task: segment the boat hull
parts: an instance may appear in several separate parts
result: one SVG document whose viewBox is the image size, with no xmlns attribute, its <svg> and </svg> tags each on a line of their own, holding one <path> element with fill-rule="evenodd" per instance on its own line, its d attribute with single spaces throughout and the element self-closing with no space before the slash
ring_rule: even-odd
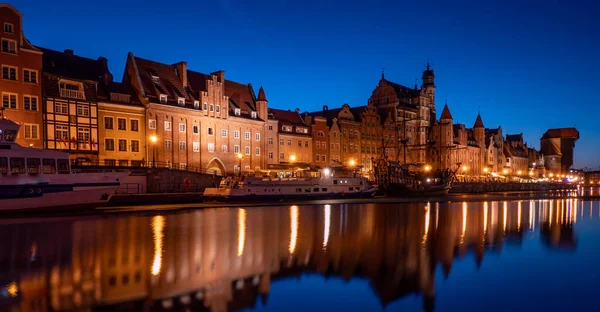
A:
<svg viewBox="0 0 600 312">
<path fill-rule="evenodd" d="M 373 197 L 376 191 L 377 190 L 373 189 L 359 192 L 337 193 L 315 194 L 304 194 L 300 195 L 296 194 L 258 194 L 222 195 L 217 195 L 217 194 L 205 196 L 205 202 L 217 201 L 230 202 L 256 202 L 265 201 L 269 202 L 278 201 L 300 201 L 317 200 L 340 199 L 365 198 Z"/>
<path fill-rule="evenodd" d="M 444 196 L 448 194 L 452 186 L 446 185 L 434 185 L 425 187 L 418 189 L 413 189 L 409 188 L 402 184 L 393 184 L 379 190 L 387 197 L 407 197 L 430 196 Z"/>
</svg>

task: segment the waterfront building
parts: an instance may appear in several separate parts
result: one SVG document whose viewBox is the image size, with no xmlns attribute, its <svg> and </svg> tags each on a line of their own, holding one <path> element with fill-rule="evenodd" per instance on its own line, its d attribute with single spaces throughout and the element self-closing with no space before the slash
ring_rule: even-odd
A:
<svg viewBox="0 0 600 312">
<path fill-rule="evenodd" d="M 328 122 L 327 118 L 320 116 L 316 116 L 314 117 L 304 112 L 303 117 L 306 124 L 311 127 L 311 132 L 313 140 L 313 165 L 320 168 L 325 167 L 330 165 L 330 154 L 329 133 L 329 129 Z"/>
<path fill-rule="evenodd" d="M 540 151 L 544 156 L 545 165 L 548 172 L 548 174 L 566 174 L 573 164 L 574 158 L 574 151 L 575 143 L 579 138 L 579 131 L 575 128 L 557 128 L 553 129 L 548 129 L 540 139 Z"/>
<path fill-rule="evenodd" d="M 98 112 L 98 100 L 103 84 L 107 84 L 112 80 L 112 76 L 108 70 L 107 59 L 101 56 L 96 60 L 75 55 L 73 50 L 68 49 L 63 52 L 40 48 L 43 53 L 43 134 L 44 148 L 63 151 L 70 153 L 72 158 L 82 162 L 94 163 L 98 161 L 99 155 Z"/>
<path fill-rule="evenodd" d="M 526 144 L 523 139 L 523 133 L 519 134 L 511 135 L 506 134 L 506 139 L 504 145 L 504 152 L 506 164 L 509 174 L 519 176 L 527 176 L 530 168 L 529 158 L 528 154 L 529 150 Z"/>
<path fill-rule="evenodd" d="M 145 109 L 131 88 L 126 84 L 109 81 L 98 86 L 99 93 L 98 112 L 100 145 L 99 154 L 101 163 L 111 166 L 140 166 L 145 165 L 149 158 L 147 147 Z"/>
<path fill-rule="evenodd" d="M 274 147 L 275 144 L 268 144 L 270 148 L 269 152 L 273 153 L 278 152 L 277 161 L 272 161 L 270 168 L 276 169 L 279 166 L 274 166 L 274 164 L 284 165 L 289 167 L 296 166 L 300 166 L 309 167 L 316 164 L 313 160 L 313 148 L 312 127 L 307 125 L 297 109 L 295 111 L 275 109 L 270 108 L 268 125 L 276 127 L 277 131 L 273 143 L 277 142 L 277 147 Z M 268 135 L 273 135 L 271 131 Z"/>
<path fill-rule="evenodd" d="M 257 97 L 251 84 L 242 84 L 225 79 L 225 71 L 218 71 L 208 74 L 188 70 L 186 61 L 170 65 L 141 58 L 129 53 L 127 60 L 124 81 L 132 86 L 146 110 L 146 130 L 150 161 L 157 165 L 204 171 L 220 174 L 246 172 L 256 172 L 267 167 L 264 138 L 268 111 L 266 95 L 262 87 Z"/>
<path fill-rule="evenodd" d="M 9 4 L 0 4 L 0 39 L 1 43 L 0 58 L 1 73 L 0 82 L 0 90 L 1 102 L 0 107 L 4 109 L 0 114 L 21 126 L 16 141 L 19 145 L 42 148 L 42 86 L 41 82 L 42 64 L 42 52 L 30 43 L 24 35 L 23 26 L 23 14 Z"/>
</svg>

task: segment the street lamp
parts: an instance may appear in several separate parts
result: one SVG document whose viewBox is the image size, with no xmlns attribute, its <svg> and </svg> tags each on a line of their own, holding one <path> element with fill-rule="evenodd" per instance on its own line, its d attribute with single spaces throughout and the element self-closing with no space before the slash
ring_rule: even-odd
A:
<svg viewBox="0 0 600 312">
<path fill-rule="evenodd" d="M 484 167 L 483 170 L 484 173 L 488 173 L 489 169 L 486 167 Z"/>
<path fill-rule="evenodd" d="M 149 138 L 152 143 L 153 148 L 152 165 L 155 169 L 156 167 L 156 159 L 155 161 L 156 155 L 156 150 L 157 136 L 153 135 L 149 137 Z"/>
<path fill-rule="evenodd" d="M 296 160 L 296 156 L 295 155 L 291 155 L 290 157 L 290 161 L 293 162 Z"/>
<path fill-rule="evenodd" d="M 503 169 L 503 174 L 507 175 L 506 174 L 508 173 L 508 169 Z"/>
<path fill-rule="evenodd" d="M 355 159 L 354 161 L 353 159 L 349 161 L 349 165 L 352 166 L 356 165 L 355 164 Z"/>
<path fill-rule="evenodd" d="M 427 172 L 431 170 L 431 166 L 429 165 L 425 165 L 424 170 Z"/>
<path fill-rule="evenodd" d="M 465 164 L 463 167 L 462 165 L 462 171 L 465 172 L 469 169 L 468 168 Z"/>
<path fill-rule="evenodd" d="M 242 172 L 241 166 L 243 155 L 240 153 L 238 153 L 237 156 L 239 160 L 239 164 L 238 169 L 239 167 L 239 176 L 241 176 L 241 172 Z"/>
<path fill-rule="evenodd" d="M 517 172 L 517 176 L 518 174 L 520 176 L 522 173 L 521 169 L 520 171 L 519 169 Z"/>
</svg>

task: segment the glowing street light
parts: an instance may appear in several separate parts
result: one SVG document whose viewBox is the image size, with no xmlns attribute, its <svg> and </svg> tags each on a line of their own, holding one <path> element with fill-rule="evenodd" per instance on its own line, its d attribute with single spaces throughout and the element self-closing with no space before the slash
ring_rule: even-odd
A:
<svg viewBox="0 0 600 312">
<path fill-rule="evenodd" d="M 517 172 L 517 175 L 521 175 L 522 173 L 521 169 L 520 171 L 519 169 Z"/>
<path fill-rule="evenodd" d="M 551 173 L 550 172 L 549 177 L 553 177 L 553 173 Z"/>
<path fill-rule="evenodd" d="M 431 170 L 431 166 L 429 165 L 425 165 L 424 170 L 426 171 L 430 171 Z"/>
<path fill-rule="evenodd" d="M 156 154 L 156 144 L 158 140 L 157 136 L 153 135 L 149 137 L 149 138 L 151 142 L 153 147 L 152 164 L 153 167 L 156 167 L 156 160 L 155 162 Z"/>
<path fill-rule="evenodd" d="M 534 174 L 534 172 L 533 171 L 529 171 L 529 176 L 533 176 Z"/>
<path fill-rule="evenodd" d="M 355 160 L 351 159 L 349 162 L 350 167 L 351 166 L 354 166 L 355 164 Z"/>
<path fill-rule="evenodd" d="M 326 168 L 323 170 L 323 172 L 325 176 L 329 176 L 330 174 L 330 169 Z"/>
<path fill-rule="evenodd" d="M 241 166 L 243 155 L 240 153 L 238 153 L 237 156 L 239 160 L 239 174 L 241 177 L 241 173 L 242 171 Z"/>
<path fill-rule="evenodd" d="M 468 168 L 465 164 L 463 167 L 462 165 L 462 171 L 465 172 L 469 169 Z"/>
<path fill-rule="evenodd" d="M 506 174 L 504 175 L 508 174 L 508 169 L 503 169 L 503 174 Z"/>
<path fill-rule="evenodd" d="M 486 167 L 484 167 L 483 170 L 484 173 L 488 173 L 489 171 L 490 170 Z"/>
<path fill-rule="evenodd" d="M 290 161 L 294 162 L 296 160 L 296 156 L 295 155 L 291 155 L 290 157 Z"/>
</svg>

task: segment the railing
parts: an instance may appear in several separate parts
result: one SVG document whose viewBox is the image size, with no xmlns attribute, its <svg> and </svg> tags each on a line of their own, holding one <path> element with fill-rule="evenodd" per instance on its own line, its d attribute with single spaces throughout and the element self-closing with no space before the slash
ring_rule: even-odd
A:
<svg viewBox="0 0 600 312">
<path fill-rule="evenodd" d="M 192 183 L 188 184 L 180 183 L 157 183 L 153 185 L 151 192 L 154 193 L 175 193 L 196 192 L 200 192 L 205 189 L 200 184 Z"/>
<path fill-rule="evenodd" d="M 120 185 L 118 189 L 116 190 L 116 194 L 140 194 L 145 193 L 144 185 L 139 183 L 125 183 Z"/>
<path fill-rule="evenodd" d="M 78 99 L 85 99 L 83 91 L 66 89 L 60 89 L 60 93 L 61 97 L 73 98 Z"/>
<path fill-rule="evenodd" d="M 72 162 L 71 167 L 74 172 L 106 171 L 108 170 L 112 171 L 127 170 L 134 172 L 146 172 L 150 169 L 164 169 L 189 172 L 208 174 L 220 176 L 224 174 L 214 170 L 191 166 L 178 166 L 171 163 L 146 161 L 145 162 L 139 161 L 132 161 L 125 164 L 109 160 L 111 161 L 78 162 Z"/>
</svg>

